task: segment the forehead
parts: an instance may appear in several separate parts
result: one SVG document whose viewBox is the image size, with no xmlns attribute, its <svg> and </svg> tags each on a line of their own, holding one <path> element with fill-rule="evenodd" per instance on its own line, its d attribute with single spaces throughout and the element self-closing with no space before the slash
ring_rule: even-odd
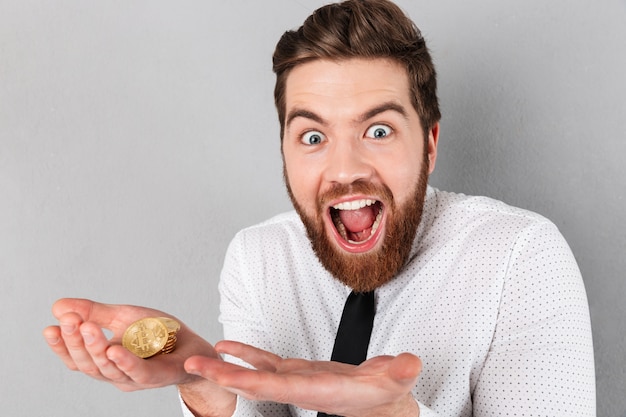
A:
<svg viewBox="0 0 626 417">
<path fill-rule="evenodd" d="M 316 60 L 299 65 L 292 69 L 286 80 L 285 101 L 287 112 L 294 108 L 305 107 L 316 107 L 310 110 L 320 111 L 327 110 L 334 114 L 338 111 L 343 113 L 351 111 L 356 111 L 360 108 L 376 105 L 381 102 L 395 102 L 411 109 L 410 91 L 407 71 L 402 65 L 393 60 L 380 58 L 374 59 L 355 59 L 335 61 L 327 60 Z"/>
</svg>

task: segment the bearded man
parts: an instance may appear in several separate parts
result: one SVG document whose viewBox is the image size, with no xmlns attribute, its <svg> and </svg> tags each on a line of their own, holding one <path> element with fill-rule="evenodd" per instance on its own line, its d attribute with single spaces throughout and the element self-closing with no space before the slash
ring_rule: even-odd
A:
<svg viewBox="0 0 626 417">
<path fill-rule="evenodd" d="M 278 112 L 285 181 L 295 210 L 239 232 L 229 247 L 220 283 L 222 321 L 226 339 L 213 347 L 182 324 L 175 352 L 146 360 L 138 359 L 118 344 L 124 329 L 137 318 L 167 314 L 139 307 L 105 305 L 85 300 L 60 299 L 52 310 L 61 323 L 43 331 L 52 349 L 70 367 L 128 390 L 177 384 L 186 416 L 315 416 L 318 412 L 346 416 L 444 416 L 543 415 L 594 416 L 595 404 L 594 370 L 588 307 L 580 274 L 569 248 L 554 225 L 541 216 L 489 199 L 442 192 L 426 185 L 436 163 L 440 114 L 437 100 L 435 70 L 423 38 L 411 20 L 395 5 L 385 0 L 351 0 L 318 8 L 298 30 L 285 32 L 274 53 L 275 97 Z M 339 335 L 351 299 L 372 303 L 365 344 Z M 362 359 L 341 359 L 335 352 L 362 352 Z M 109 342 L 100 327 L 112 328 L 115 336 Z M 367 314 L 353 313 L 357 321 Z"/>
</svg>

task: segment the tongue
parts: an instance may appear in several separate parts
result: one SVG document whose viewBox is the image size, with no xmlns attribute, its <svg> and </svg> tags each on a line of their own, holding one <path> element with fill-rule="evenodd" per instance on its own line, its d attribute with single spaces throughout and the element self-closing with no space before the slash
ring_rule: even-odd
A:
<svg viewBox="0 0 626 417">
<path fill-rule="evenodd" d="M 339 213 L 340 218 L 347 231 L 354 233 L 357 233 L 365 230 L 371 228 L 375 220 L 374 206 L 368 206 L 357 210 L 341 210 Z"/>
</svg>

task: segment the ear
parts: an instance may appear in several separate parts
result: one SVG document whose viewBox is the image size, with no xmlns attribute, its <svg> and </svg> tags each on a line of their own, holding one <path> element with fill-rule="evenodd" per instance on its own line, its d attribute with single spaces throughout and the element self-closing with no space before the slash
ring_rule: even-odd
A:
<svg viewBox="0 0 626 417">
<path fill-rule="evenodd" d="M 440 125 L 437 121 L 430 130 L 427 144 L 428 146 L 429 173 L 430 175 L 434 171 L 436 163 L 438 139 L 439 139 Z"/>
</svg>

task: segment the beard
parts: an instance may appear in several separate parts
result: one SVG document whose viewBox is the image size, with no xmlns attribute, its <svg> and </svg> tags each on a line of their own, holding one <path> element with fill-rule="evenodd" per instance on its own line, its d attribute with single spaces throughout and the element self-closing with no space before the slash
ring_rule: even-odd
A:
<svg viewBox="0 0 626 417">
<path fill-rule="evenodd" d="M 428 158 L 426 153 L 420 172 L 415 181 L 413 189 L 406 202 L 398 206 L 389 187 L 385 185 L 377 185 L 367 182 L 358 181 L 351 184 L 337 184 L 323 194 L 319 196 L 315 216 L 308 215 L 295 198 L 290 187 L 286 170 L 283 171 L 289 196 L 304 225 L 313 250 L 324 267 L 337 279 L 357 292 L 368 292 L 380 287 L 394 278 L 407 262 L 422 215 L 428 180 Z M 325 230 L 324 221 L 326 202 L 352 193 L 362 193 L 366 195 L 378 195 L 383 205 L 383 209 L 388 211 L 384 234 L 380 247 L 364 253 L 350 253 L 339 248 Z"/>
</svg>

